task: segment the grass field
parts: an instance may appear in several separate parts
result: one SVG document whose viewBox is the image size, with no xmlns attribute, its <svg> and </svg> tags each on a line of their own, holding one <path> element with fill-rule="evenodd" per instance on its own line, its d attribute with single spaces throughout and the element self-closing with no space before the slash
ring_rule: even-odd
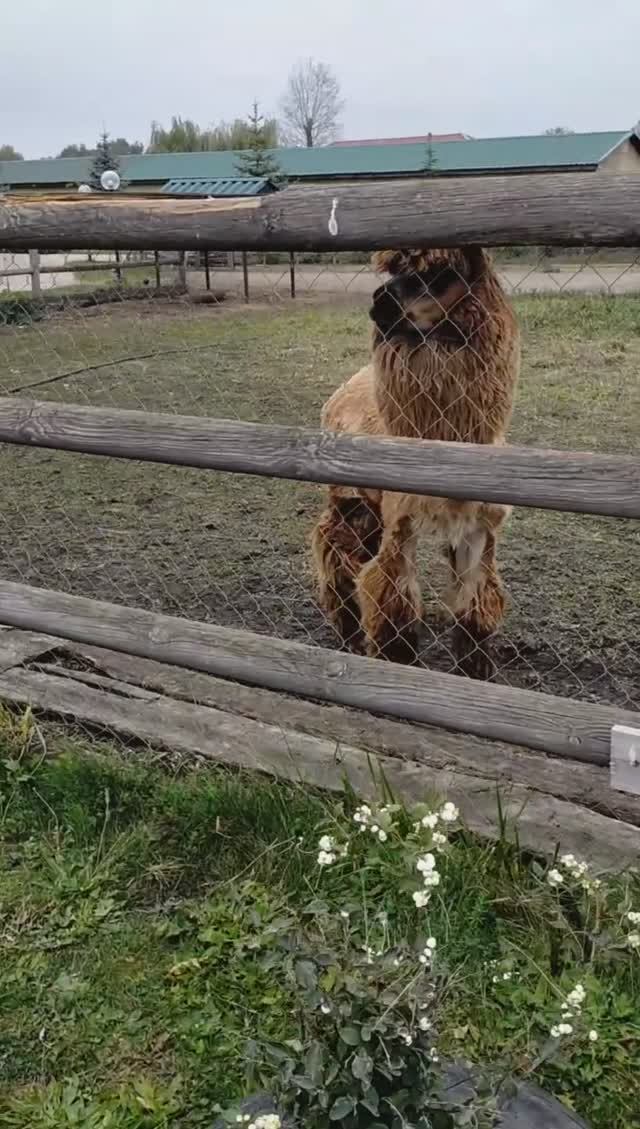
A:
<svg viewBox="0 0 640 1129">
<path fill-rule="evenodd" d="M 320 487 L 14 448 L 2 452 L 1 567 L 7 577 L 331 646 L 334 638 L 313 601 L 306 540 L 323 498 Z M 281 303 L 273 306 L 205 308 L 179 302 L 133 303 L 65 314 L 31 326 L 0 329 L 1 380 L 6 389 L 19 389 L 69 372 L 68 377 L 30 389 L 30 394 L 69 401 L 283 423 L 317 423 L 322 400 L 366 359 L 369 333 L 363 297 L 337 304 Z M 503 681 L 569 695 L 640 706 L 640 574 L 636 565 L 640 539 L 635 523 L 522 510 L 513 515 L 500 550 L 512 604 L 497 650 Z M 640 452 L 640 299 L 633 296 L 531 296 L 514 299 L 523 331 L 524 365 L 510 439 L 525 444 L 629 453 Z M 445 627 L 424 639 L 423 661 L 446 670 L 451 666 Z M 438 566 L 425 549 L 424 588 L 437 611 Z"/>
<path fill-rule="evenodd" d="M 175 759 L 145 763 L 104 744 L 88 749 L 51 729 L 41 732 L 30 719 L 1 714 L 0 723 L 0 1122 L 1 1129 L 210 1129 L 217 1104 L 224 1106 L 245 1093 L 245 1043 L 252 1038 L 259 1046 L 298 1037 L 298 1010 L 281 980 L 257 960 L 258 939 L 270 924 L 322 897 L 335 909 L 359 904 L 373 924 L 383 909 L 388 919 L 388 945 L 406 932 L 417 912 L 399 883 L 381 884 L 354 863 L 327 877 L 315 863 L 319 825 L 341 816 L 337 802 L 294 788 L 206 769 L 190 770 Z M 437 938 L 440 987 L 437 1002 L 438 1045 L 442 1054 L 497 1065 L 503 1072 L 534 1079 L 591 1120 L 594 1129 L 637 1129 L 640 1124 L 640 958 L 624 944 L 624 910 L 640 904 L 639 882 L 613 885 L 584 919 L 572 897 L 558 897 L 534 863 L 524 861 L 505 839 L 492 848 L 461 832 L 442 863 L 442 883 L 428 909 L 425 928 Z M 547 1040 L 563 999 L 580 982 L 587 1000 L 575 1035 L 558 1048 Z"/>
</svg>

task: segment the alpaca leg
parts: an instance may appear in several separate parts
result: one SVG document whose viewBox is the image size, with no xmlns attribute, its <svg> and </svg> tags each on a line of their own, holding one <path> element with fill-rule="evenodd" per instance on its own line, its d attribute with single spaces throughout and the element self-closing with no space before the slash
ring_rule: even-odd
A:
<svg viewBox="0 0 640 1129">
<path fill-rule="evenodd" d="M 405 511 L 387 523 L 387 515 L 383 513 L 383 533 L 380 548 L 376 557 L 362 569 L 357 581 L 357 590 L 362 616 L 362 625 L 366 634 L 367 654 L 401 663 L 415 663 L 418 658 L 418 631 L 422 616 L 422 601 L 416 573 L 417 522 L 413 513 Z"/>
<path fill-rule="evenodd" d="M 375 556 L 379 546 L 382 530 L 379 497 L 373 492 L 360 495 L 348 494 L 338 488 L 329 490 L 329 505 L 320 518 L 312 534 L 312 549 L 317 581 L 319 602 L 340 635 L 343 645 L 362 652 L 364 642 L 360 609 L 356 588 L 356 579 L 362 567 Z"/>
<path fill-rule="evenodd" d="M 459 671 L 469 677 L 488 680 L 497 672 L 488 647 L 488 640 L 493 636 L 503 620 L 506 600 L 503 584 L 498 571 L 496 556 L 497 532 L 508 511 L 500 507 L 482 507 L 476 524 L 467 529 L 465 536 L 457 544 L 449 546 L 449 558 L 453 579 L 453 591 L 450 603 L 456 622 L 453 634 L 453 648 Z"/>
</svg>

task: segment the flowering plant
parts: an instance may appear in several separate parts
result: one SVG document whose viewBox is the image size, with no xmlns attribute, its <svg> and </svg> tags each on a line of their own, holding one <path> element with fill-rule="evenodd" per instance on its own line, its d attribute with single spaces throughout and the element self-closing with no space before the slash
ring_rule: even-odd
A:
<svg viewBox="0 0 640 1129">
<path fill-rule="evenodd" d="M 284 981 L 298 1000 L 300 1037 L 281 1046 L 252 1046 L 249 1057 L 268 1066 L 265 1077 L 280 1112 L 306 1129 L 324 1129 L 332 1121 L 351 1129 L 402 1127 L 453 1129 L 456 1125 L 487 1126 L 494 1124 L 495 1103 L 490 1099 L 451 1102 L 443 1098 L 437 1044 L 437 1010 L 441 984 L 436 937 L 429 935 L 426 913 L 429 902 L 440 881 L 439 857 L 448 847 L 448 832 L 459 816 L 454 804 L 448 803 L 433 812 L 423 804 L 409 813 L 395 804 L 363 805 L 322 833 L 316 843 L 320 893 L 333 890 L 344 867 L 370 883 L 367 897 L 340 905 L 339 900 L 319 897 L 306 906 L 300 921 L 292 928 L 290 919 L 278 941 L 263 957 L 272 969 L 277 960 Z M 405 891 L 410 927 L 394 941 L 384 907 L 377 908 L 370 889 L 386 889 L 376 878 L 390 871 Z M 271 1124 L 257 1129 L 278 1129 Z"/>
</svg>

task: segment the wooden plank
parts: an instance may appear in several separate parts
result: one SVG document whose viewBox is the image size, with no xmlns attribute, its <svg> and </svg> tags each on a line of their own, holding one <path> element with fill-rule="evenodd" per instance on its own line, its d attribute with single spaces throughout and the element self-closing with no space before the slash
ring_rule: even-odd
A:
<svg viewBox="0 0 640 1129">
<path fill-rule="evenodd" d="M 523 447 L 492 447 L 472 444 L 346 435 L 298 427 L 274 426 L 242 422 L 33 400 L 11 396 L 0 398 L 0 440 L 11 443 L 100 455 L 298 480 L 360 486 L 469 500 L 492 501 L 565 511 L 640 518 L 640 458 L 630 456 L 554 451 Z"/>
<path fill-rule="evenodd" d="M 430 178 L 294 187 L 266 197 L 235 200 L 137 198 L 122 194 L 97 194 L 59 199 L 13 196 L 0 200 L 0 245 L 11 252 L 39 245 L 62 250 L 83 248 L 253 250 L 370 250 L 375 248 L 445 246 L 481 243 L 486 245 L 529 244 L 640 246 L 640 180 L 635 174 L 579 173 L 484 177 Z"/>
<path fill-rule="evenodd" d="M 25 631 L 16 630 L 12 628 L 0 629 L 0 671 L 4 670 L 45 655 L 59 647 L 63 646 L 63 641 L 47 635 Z"/>
<path fill-rule="evenodd" d="M 263 722 L 361 748 L 372 753 L 410 760 L 435 770 L 449 769 L 493 781 L 497 787 L 516 783 L 625 821 L 640 827 L 640 797 L 611 789 L 608 768 L 589 764 L 566 761 L 521 747 L 417 724 L 374 717 L 368 712 L 291 697 L 265 689 L 250 687 L 212 676 L 87 645 L 68 643 L 66 647 L 70 655 L 93 664 L 95 671 L 114 679 L 120 689 L 124 684 L 197 704 L 208 706 Z"/>
<path fill-rule="evenodd" d="M 101 727 L 169 749 L 198 755 L 208 760 L 330 790 L 343 791 L 345 778 L 362 798 L 374 798 L 379 788 L 371 766 L 381 770 L 399 798 L 410 804 L 437 794 L 456 803 L 467 826 L 476 833 L 494 838 L 500 833 L 495 784 L 447 769 L 437 770 L 387 757 L 372 758 L 366 751 L 206 708 L 163 699 L 147 701 L 106 693 L 65 677 L 34 671 L 17 669 L 0 674 L 0 697 L 64 717 Z M 516 825 L 521 846 L 549 855 L 558 847 L 591 860 L 600 868 L 616 870 L 637 865 L 640 849 L 640 831 L 632 826 L 546 795 L 540 796 L 519 785 L 505 786 L 500 798 L 504 816 Z"/>
<path fill-rule="evenodd" d="M 638 727 L 640 716 L 630 711 L 469 680 L 429 670 L 411 668 L 232 629 L 0 580 L 0 622 L 29 630 L 40 630 L 62 637 L 209 673 L 239 682 L 386 714 L 546 751 L 569 759 L 604 765 L 609 763 L 610 732 L 614 723 Z"/>
</svg>

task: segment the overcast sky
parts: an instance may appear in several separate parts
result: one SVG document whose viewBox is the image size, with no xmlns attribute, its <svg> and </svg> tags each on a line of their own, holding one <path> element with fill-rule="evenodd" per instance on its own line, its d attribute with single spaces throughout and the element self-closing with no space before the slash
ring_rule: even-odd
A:
<svg viewBox="0 0 640 1129">
<path fill-rule="evenodd" d="M 625 129 L 640 117 L 640 0 L 401 0 L 184 0 L 3 0 L 0 27 L 0 143 L 12 144 L 27 157 L 53 155 L 71 141 L 93 144 L 104 123 L 109 133 L 147 142 L 151 119 L 167 122 L 173 113 L 192 118 L 204 126 L 245 114 L 256 96 L 267 114 L 276 112 L 290 66 L 308 55 L 333 66 L 346 100 L 342 132 L 344 138 L 457 131 L 483 136 L 538 132 L 559 124 L 579 130 Z"/>
</svg>

